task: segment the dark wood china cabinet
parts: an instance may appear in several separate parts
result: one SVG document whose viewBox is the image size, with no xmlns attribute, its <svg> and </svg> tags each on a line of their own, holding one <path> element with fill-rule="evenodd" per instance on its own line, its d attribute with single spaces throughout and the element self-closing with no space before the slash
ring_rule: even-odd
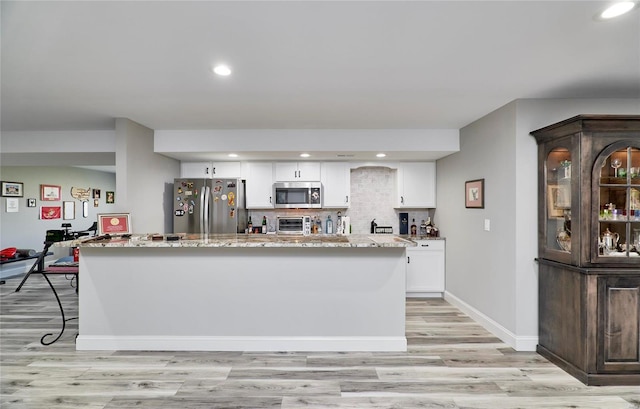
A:
<svg viewBox="0 0 640 409">
<path fill-rule="evenodd" d="M 532 132 L 538 144 L 539 178 L 539 210 L 538 215 L 539 237 L 539 337 L 538 352 L 587 385 L 640 385 L 640 115 L 580 115 Z"/>
</svg>

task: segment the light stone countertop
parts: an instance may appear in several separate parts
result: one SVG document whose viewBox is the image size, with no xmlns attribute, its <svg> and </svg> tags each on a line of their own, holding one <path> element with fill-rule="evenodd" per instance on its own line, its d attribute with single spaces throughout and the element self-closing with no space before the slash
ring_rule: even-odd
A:
<svg viewBox="0 0 640 409">
<path fill-rule="evenodd" d="M 116 237 L 105 239 L 100 236 L 54 243 L 59 247 L 136 247 L 154 248 L 193 247 L 219 247 L 242 248 L 271 247 L 322 247 L 364 248 L 415 247 L 417 243 L 395 235 L 383 234 L 374 235 L 368 234 L 357 234 L 341 236 L 333 235 L 311 235 L 307 236 L 264 234 L 215 234 L 211 235 L 191 234 L 176 234 L 181 238 L 172 242 L 165 239 L 172 234 L 162 235 L 162 240 L 152 240 L 149 234 L 133 234 L 130 238 Z"/>
</svg>

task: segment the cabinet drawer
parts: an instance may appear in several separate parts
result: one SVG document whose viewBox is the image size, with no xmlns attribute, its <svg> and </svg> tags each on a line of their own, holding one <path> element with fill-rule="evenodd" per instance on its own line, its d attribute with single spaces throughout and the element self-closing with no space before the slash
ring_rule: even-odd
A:
<svg viewBox="0 0 640 409">
<path fill-rule="evenodd" d="M 444 250 L 445 248 L 445 241 L 443 240 L 414 240 L 417 244 L 416 248 L 410 247 L 409 249 L 432 250 Z"/>
</svg>

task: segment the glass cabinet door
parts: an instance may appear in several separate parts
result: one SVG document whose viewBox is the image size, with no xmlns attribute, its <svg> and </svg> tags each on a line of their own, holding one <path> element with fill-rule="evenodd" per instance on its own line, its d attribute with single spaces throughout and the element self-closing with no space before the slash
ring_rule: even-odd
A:
<svg viewBox="0 0 640 409">
<path fill-rule="evenodd" d="M 640 148 L 627 146 L 616 150 L 596 163 L 602 162 L 598 187 L 599 191 L 599 210 L 597 228 L 598 235 L 597 240 L 597 256 L 595 261 L 615 261 L 611 258 L 626 259 L 640 256 Z"/>
<path fill-rule="evenodd" d="M 565 253 L 568 256 L 571 252 L 571 203 L 572 181 L 572 168 L 571 153 L 568 148 L 560 147 L 556 147 L 551 150 L 546 159 L 546 194 L 547 198 L 546 209 L 546 251 Z"/>
</svg>

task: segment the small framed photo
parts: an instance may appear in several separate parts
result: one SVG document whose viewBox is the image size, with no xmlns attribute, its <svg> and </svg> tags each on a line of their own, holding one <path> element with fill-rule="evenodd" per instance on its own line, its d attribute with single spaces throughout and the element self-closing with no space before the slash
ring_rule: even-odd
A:
<svg viewBox="0 0 640 409">
<path fill-rule="evenodd" d="M 572 208 L 571 207 L 570 187 L 567 185 L 547 185 L 548 215 L 549 218 L 559 218 L 564 216 L 564 210 Z"/>
<path fill-rule="evenodd" d="M 27 201 L 27 207 L 36 207 L 36 199 L 34 198 L 28 198 Z"/>
<path fill-rule="evenodd" d="M 19 210 L 19 205 L 18 200 L 20 199 L 14 198 L 7 198 L 5 199 L 6 203 L 6 211 L 7 213 L 14 212 L 18 212 Z"/>
<path fill-rule="evenodd" d="M 49 185 L 41 184 L 41 201 L 59 201 L 61 197 L 61 187 L 56 185 Z"/>
<path fill-rule="evenodd" d="M 92 195 L 94 199 L 99 199 L 101 195 L 101 190 L 99 189 L 93 189 L 92 191 Z"/>
<path fill-rule="evenodd" d="M 15 182 L 1 181 L 1 192 L 2 196 L 7 197 L 23 197 L 23 183 L 19 182 Z"/>
<path fill-rule="evenodd" d="M 75 202 L 73 201 L 64 201 L 63 204 L 63 219 L 66 220 L 70 220 L 75 219 Z"/>
<path fill-rule="evenodd" d="M 484 208 L 484 179 L 478 179 L 465 182 L 465 208 Z"/>
<path fill-rule="evenodd" d="M 112 191 L 106 191 L 106 203 L 111 204 L 115 203 L 115 193 Z"/>
<path fill-rule="evenodd" d="M 93 202 L 93 207 L 99 207 L 99 201 L 98 199 L 94 199 Z"/>
<path fill-rule="evenodd" d="M 103 213 L 97 215 L 98 219 L 98 235 L 110 234 L 111 235 L 117 235 L 130 234 L 130 213 Z"/>
</svg>

